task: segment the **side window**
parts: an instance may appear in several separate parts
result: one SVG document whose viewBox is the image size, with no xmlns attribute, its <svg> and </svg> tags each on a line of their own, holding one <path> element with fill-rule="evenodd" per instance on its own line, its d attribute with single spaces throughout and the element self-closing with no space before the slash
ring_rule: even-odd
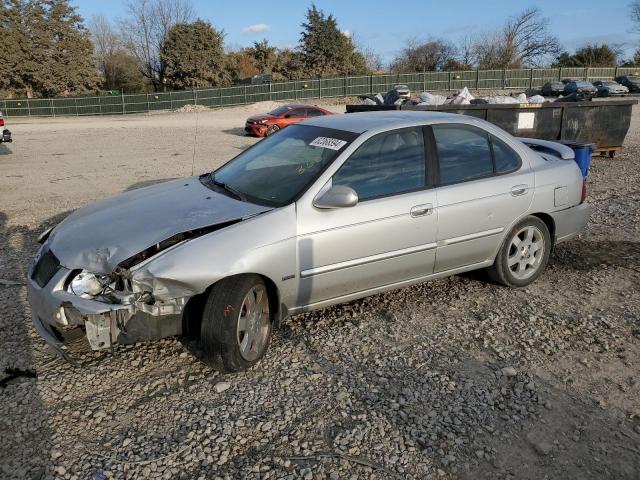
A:
<svg viewBox="0 0 640 480">
<path fill-rule="evenodd" d="M 491 141 L 493 149 L 493 153 L 496 173 L 500 174 L 503 173 L 507 173 L 518 169 L 521 163 L 520 158 L 515 151 L 514 151 L 503 142 L 494 136 L 491 136 Z"/>
<path fill-rule="evenodd" d="M 424 149 L 424 140 L 421 128 L 408 128 L 377 135 L 360 146 L 333 176 L 333 185 L 344 185 L 353 188 L 361 201 L 368 199 L 416 190 L 424 187 L 426 176 Z"/>
<path fill-rule="evenodd" d="M 433 129 L 438 153 L 440 172 L 440 184 L 450 184 L 475 179 L 493 174 L 493 162 L 487 133 L 479 129 L 454 125 L 434 125 Z"/>
<path fill-rule="evenodd" d="M 294 110 L 289 110 L 284 116 L 284 118 L 292 118 L 303 117 L 304 115 L 304 110 L 298 109 L 292 109 Z"/>
<path fill-rule="evenodd" d="M 316 109 L 310 108 L 311 109 L 307 109 L 307 113 L 306 116 L 308 117 L 312 117 L 323 116 L 324 114 L 325 113 L 321 111 Z"/>
</svg>

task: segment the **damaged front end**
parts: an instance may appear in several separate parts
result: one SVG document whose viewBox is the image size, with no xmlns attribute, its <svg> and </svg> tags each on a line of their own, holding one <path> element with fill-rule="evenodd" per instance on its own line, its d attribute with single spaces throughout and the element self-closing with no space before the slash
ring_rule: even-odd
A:
<svg viewBox="0 0 640 480">
<path fill-rule="evenodd" d="M 155 278 L 146 267 L 156 257 L 191 240 L 241 221 L 235 220 L 211 226 L 177 234 L 150 247 L 122 261 L 109 273 L 96 273 L 82 269 L 71 269 L 64 267 L 46 243 L 49 231 L 45 232 L 40 240 L 43 245 L 34 259 L 29 272 L 28 292 L 35 326 L 42 337 L 59 353 L 70 360 L 64 341 L 64 332 L 77 327 L 84 329 L 91 350 L 111 349 L 116 343 L 128 344 L 182 334 L 182 314 L 189 299 L 199 293 L 190 286 L 170 279 Z"/>
<path fill-rule="evenodd" d="M 125 192 L 117 196 L 99 201 L 75 211 L 54 228 L 44 232 L 39 240 L 42 246 L 31 264 L 27 286 L 34 323 L 40 334 L 59 352 L 65 352 L 60 333 L 78 326 L 84 329 L 91 348 L 95 350 L 110 348 L 116 343 L 131 343 L 178 335 L 182 333 L 182 314 L 189 299 L 208 288 L 194 272 L 183 272 L 178 276 L 157 274 L 156 263 L 164 258 L 165 265 L 171 265 L 171 252 L 192 241 L 268 211 L 273 208 L 242 201 L 210 187 L 202 176 L 179 179 Z"/>
<path fill-rule="evenodd" d="M 38 256 L 29 274 L 28 293 L 35 327 L 42 337 L 59 353 L 69 360 L 64 335 L 74 328 L 83 328 L 91 350 L 111 349 L 115 343 L 128 344 L 182 334 L 182 313 L 187 302 L 194 292 L 187 296 L 174 296 L 157 300 L 152 292 L 140 287 L 130 276 L 130 271 L 121 269 L 108 275 L 96 274 L 82 270 L 71 270 L 61 266 L 51 251 L 44 248 Z"/>
</svg>

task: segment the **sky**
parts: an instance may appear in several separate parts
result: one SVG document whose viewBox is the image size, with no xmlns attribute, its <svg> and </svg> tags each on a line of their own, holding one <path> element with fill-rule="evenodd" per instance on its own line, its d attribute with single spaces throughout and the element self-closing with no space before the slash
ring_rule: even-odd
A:
<svg viewBox="0 0 640 480">
<path fill-rule="evenodd" d="M 315 6 L 337 17 L 339 27 L 345 32 L 352 35 L 361 46 L 368 47 L 380 54 L 385 63 L 390 62 L 410 38 L 425 39 L 432 37 L 449 39 L 454 42 L 469 34 L 480 33 L 501 26 L 506 18 L 516 14 L 529 6 L 538 6 L 550 21 L 550 29 L 561 41 L 567 50 L 571 51 L 588 43 L 621 44 L 629 58 L 640 41 L 640 35 L 631 33 L 632 26 L 627 5 L 629 0 L 538 0 L 529 2 L 520 0 L 458 0 L 454 1 L 430 0 L 402 0 L 398 2 L 370 0 L 315 0 Z M 301 24 L 311 1 L 299 0 L 244 0 L 240 1 L 192 0 L 196 15 L 211 22 L 216 29 L 223 29 L 226 34 L 225 43 L 228 48 L 244 47 L 263 39 L 280 48 L 296 46 L 300 38 Z M 113 20 L 126 16 L 125 0 L 72 0 L 81 15 L 88 20 L 93 14 L 103 14 Z"/>
</svg>

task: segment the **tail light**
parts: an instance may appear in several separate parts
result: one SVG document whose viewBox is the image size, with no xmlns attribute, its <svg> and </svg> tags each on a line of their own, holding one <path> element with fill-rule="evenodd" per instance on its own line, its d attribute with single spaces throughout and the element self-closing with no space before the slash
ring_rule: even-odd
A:
<svg viewBox="0 0 640 480">
<path fill-rule="evenodd" d="M 583 182 L 581 195 L 580 204 L 584 203 L 586 199 L 587 193 L 587 183 L 586 179 L 583 179 Z"/>
<path fill-rule="evenodd" d="M 0 127 L 4 126 L 4 119 L 0 117 Z"/>
</svg>

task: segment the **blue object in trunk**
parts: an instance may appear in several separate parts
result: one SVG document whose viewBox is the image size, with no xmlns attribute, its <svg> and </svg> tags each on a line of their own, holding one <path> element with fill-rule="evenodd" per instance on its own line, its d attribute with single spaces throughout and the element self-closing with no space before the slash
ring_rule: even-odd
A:
<svg viewBox="0 0 640 480">
<path fill-rule="evenodd" d="M 586 178 L 588 174 L 591 158 L 592 153 L 596 150 L 595 144 L 588 143 L 584 143 L 569 141 L 562 141 L 563 144 L 571 148 L 574 152 L 575 156 L 575 160 L 581 170 L 583 177 Z"/>
</svg>

